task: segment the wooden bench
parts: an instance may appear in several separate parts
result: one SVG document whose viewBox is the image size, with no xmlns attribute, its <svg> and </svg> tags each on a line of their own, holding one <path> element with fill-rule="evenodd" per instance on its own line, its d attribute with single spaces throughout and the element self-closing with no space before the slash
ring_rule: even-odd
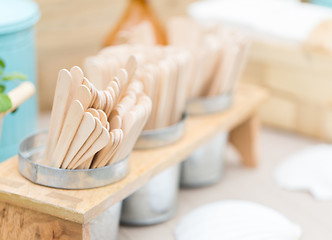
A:
<svg viewBox="0 0 332 240">
<path fill-rule="evenodd" d="M 36 185 L 22 177 L 18 171 L 18 162 L 16 156 L 0 164 L 0 239 L 90 239 L 89 222 L 114 204 L 122 200 L 146 183 L 151 178 L 170 166 L 180 162 L 190 155 L 195 149 L 222 131 L 230 131 L 230 141 L 237 149 L 241 155 L 245 165 L 252 167 L 257 165 L 257 137 L 259 126 L 259 122 L 256 116 L 257 110 L 267 97 L 267 93 L 261 88 L 248 85 L 240 85 L 235 95 L 234 103 L 230 109 L 220 114 L 213 114 L 206 116 L 190 117 L 187 121 L 185 134 L 181 140 L 174 144 L 161 148 L 143 151 L 133 151 L 130 160 L 130 171 L 127 177 L 117 183 L 100 188 L 85 190 L 62 190 Z"/>
</svg>

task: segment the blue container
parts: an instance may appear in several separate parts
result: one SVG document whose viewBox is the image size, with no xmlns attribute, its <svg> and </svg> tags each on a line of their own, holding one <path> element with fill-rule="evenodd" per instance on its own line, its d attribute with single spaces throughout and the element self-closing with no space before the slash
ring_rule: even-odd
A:
<svg viewBox="0 0 332 240">
<path fill-rule="evenodd" d="M 310 2 L 314 4 L 315 4 L 328 7 L 332 7 L 332 0 L 311 0 Z"/>
<path fill-rule="evenodd" d="M 32 1 L 26 0 L 0 0 L 0 56 L 5 62 L 6 66 L 5 73 L 18 72 L 27 75 L 28 80 L 37 86 L 36 75 L 36 58 L 35 35 L 34 26 L 40 17 L 39 8 L 37 4 Z M 0 162 L 5 160 L 12 156 L 17 154 L 18 145 L 21 140 L 36 130 L 38 112 L 37 95 L 27 101 L 14 113 L 8 114 L 3 121 L 2 132 L 0 143 Z M 11 90 L 21 83 L 7 83 L 7 91 Z"/>
</svg>

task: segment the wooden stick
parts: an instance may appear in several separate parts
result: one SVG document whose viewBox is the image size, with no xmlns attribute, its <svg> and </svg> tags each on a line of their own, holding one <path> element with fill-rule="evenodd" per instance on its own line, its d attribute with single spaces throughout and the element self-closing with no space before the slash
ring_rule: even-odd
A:
<svg viewBox="0 0 332 240">
<path fill-rule="evenodd" d="M 51 158 L 50 165 L 53 167 L 60 168 L 60 167 L 67 152 L 80 124 L 84 114 L 84 110 L 82 105 L 79 100 L 74 100 L 76 101 L 73 101 L 70 107 L 66 116 L 60 136 L 53 153 Z"/>
<path fill-rule="evenodd" d="M 70 93 L 70 89 L 72 82 L 72 77 L 69 71 L 65 69 L 59 70 L 59 73 L 55 93 L 50 121 L 50 124 L 46 149 L 45 158 L 40 163 L 46 165 L 52 164 L 50 162 L 53 152 L 58 141 L 63 124 L 66 114 L 66 106 L 70 96 L 69 91 Z"/>
<path fill-rule="evenodd" d="M 75 169 L 76 168 L 84 162 L 88 160 L 92 157 L 99 151 L 104 148 L 104 147 L 110 143 L 111 139 L 109 132 L 103 127 L 102 129 L 102 133 L 100 135 L 93 144 L 84 154 L 74 166 L 73 168 Z"/>
<path fill-rule="evenodd" d="M 73 169 L 76 164 L 87 151 L 94 143 L 96 140 L 100 135 L 102 131 L 102 125 L 99 119 L 95 117 L 94 119 L 96 124 L 95 128 L 91 134 L 88 138 L 84 143 L 72 160 L 68 166 L 69 169 Z"/>
<path fill-rule="evenodd" d="M 96 127 L 96 123 L 92 114 L 88 112 L 85 112 L 85 113 L 78 129 L 75 135 L 66 155 L 61 166 L 61 168 L 67 168 L 70 163 L 81 148 L 83 145 L 87 140 L 95 128 Z"/>
</svg>

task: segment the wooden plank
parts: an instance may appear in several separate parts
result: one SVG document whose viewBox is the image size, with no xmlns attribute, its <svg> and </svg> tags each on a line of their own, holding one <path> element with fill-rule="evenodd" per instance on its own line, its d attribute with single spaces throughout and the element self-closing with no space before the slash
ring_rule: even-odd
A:
<svg viewBox="0 0 332 240">
<path fill-rule="evenodd" d="M 230 132 L 229 140 L 239 152 L 242 158 L 244 165 L 251 167 L 256 167 L 258 164 L 258 136 L 260 125 L 258 117 L 255 114 Z"/>
<path fill-rule="evenodd" d="M 187 122 L 185 133 L 182 139 L 174 144 L 161 148 L 143 151 L 134 151 L 131 156 L 130 161 L 130 172 L 127 177 L 117 183 L 107 186 L 99 188 L 86 190 L 65 190 L 49 188 L 34 184 L 24 178 L 18 173 L 17 166 L 17 156 L 0 164 L 0 200 L 37 211 L 79 223 L 87 223 L 93 218 L 97 216 L 109 207 L 125 198 L 136 190 L 154 176 L 170 166 L 183 160 L 202 144 L 223 131 L 231 130 L 245 121 L 254 114 L 267 97 L 266 91 L 260 88 L 248 85 L 240 85 L 235 95 L 234 103 L 232 107 L 223 113 L 189 118 Z"/>
<path fill-rule="evenodd" d="M 4 202 L 0 202 L 0 235 L 1 239 L 5 239 L 28 240 L 32 239 L 37 240 L 48 240 L 46 239 L 67 240 L 69 239 L 74 240 L 79 240 L 83 239 L 83 229 L 81 224 L 68 221 L 46 214 L 15 206 Z M 88 235 L 86 235 L 85 240 L 89 240 Z"/>
</svg>

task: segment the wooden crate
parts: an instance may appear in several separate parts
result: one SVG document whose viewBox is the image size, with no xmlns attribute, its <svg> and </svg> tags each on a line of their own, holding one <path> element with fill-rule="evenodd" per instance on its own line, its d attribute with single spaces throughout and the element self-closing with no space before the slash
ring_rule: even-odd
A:
<svg viewBox="0 0 332 240">
<path fill-rule="evenodd" d="M 50 188 L 34 184 L 24 178 L 19 174 L 17 156 L 0 164 L 0 206 L 1 210 L 0 239 L 90 239 L 89 222 L 111 206 L 120 201 L 138 189 L 154 176 L 170 166 L 183 160 L 187 157 L 197 148 L 222 131 L 230 131 L 230 140 L 242 156 L 244 163 L 248 166 L 257 166 L 257 136 L 259 124 L 256 117 L 256 112 L 267 96 L 265 91 L 257 87 L 241 85 L 236 93 L 233 106 L 223 113 L 189 118 L 187 122 L 185 133 L 182 139 L 176 143 L 168 146 L 156 149 L 143 151 L 134 151 L 130 158 L 130 172 L 127 177 L 117 183 L 100 188 L 85 190 L 65 190 Z"/>
<path fill-rule="evenodd" d="M 270 93 L 270 98 L 262 108 L 261 113 L 262 122 L 271 126 L 292 131 L 322 140 L 332 141 L 332 57 L 325 43 L 326 39 L 320 36 L 316 35 L 317 37 L 310 37 L 305 44 L 292 44 L 285 42 L 268 41 L 256 39 L 253 43 L 249 56 L 248 62 L 242 78 L 242 82 L 255 84 L 267 88 Z"/>
</svg>

